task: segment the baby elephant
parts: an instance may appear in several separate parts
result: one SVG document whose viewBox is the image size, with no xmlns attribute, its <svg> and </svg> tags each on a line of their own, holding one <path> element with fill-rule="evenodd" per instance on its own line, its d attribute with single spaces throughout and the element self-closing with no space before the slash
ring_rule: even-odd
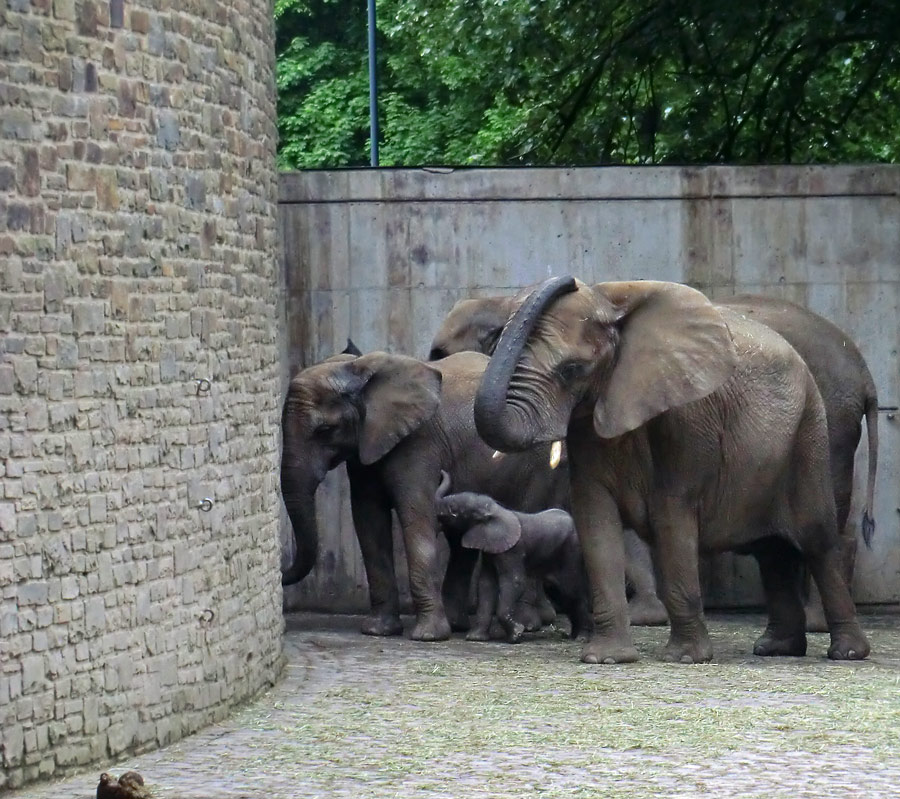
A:
<svg viewBox="0 0 900 799">
<path fill-rule="evenodd" d="M 447 538 L 461 536 L 461 546 L 482 551 L 482 564 L 478 587 L 478 602 L 475 625 L 467 635 L 468 640 L 489 641 L 489 628 L 495 613 L 511 644 L 519 642 L 525 629 L 523 624 L 515 618 L 514 610 L 525 589 L 528 578 L 533 576 L 542 579 L 548 594 L 570 618 L 572 638 L 592 631 L 593 623 L 590 608 L 587 577 L 579 543 L 571 516 L 563 510 L 552 509 L 530 514 L 508 510 L 486 495 L 464 492 L 442 496 L 436 501 L 437 519 Z"/>
</svg>

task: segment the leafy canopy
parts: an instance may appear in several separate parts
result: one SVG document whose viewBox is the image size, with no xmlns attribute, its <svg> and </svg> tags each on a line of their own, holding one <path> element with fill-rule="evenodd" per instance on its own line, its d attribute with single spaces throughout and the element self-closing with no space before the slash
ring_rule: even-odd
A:
<svg viewBox="0 0 900 799">
<path fill-rule="evenodd" d="M 896 162 L 900 156 L 900 6 L 898 0 L 750 0 L 728 3 L 710 0 L 378 0 L 379 155 L 383 165 L 450 164 L 454 165 L 664 163 L 773 163 Z M 366 3 L 361 0 L 276 0 L 280 146 L 279 159 L 283 168 L 368 165 L 369 128 Z"/>
</svg>

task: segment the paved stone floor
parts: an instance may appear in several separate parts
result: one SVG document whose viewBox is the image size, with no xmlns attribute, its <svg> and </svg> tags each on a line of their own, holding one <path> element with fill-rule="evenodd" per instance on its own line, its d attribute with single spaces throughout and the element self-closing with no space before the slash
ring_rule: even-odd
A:
<svg viewBox="0 0 900 799">
<path fill-rule="evenodd" d="M 460 637 L 440 644 L 417 644 L 404 638 L 374 639 L 357 634 L 359 618 L 295 613 L 287 617 L 285 677 L 278 685 L 219 724 L 163 750 L 104 765 L 78 776 L 9 793 L 11 799 L 89 799 L 94 793 L 100 771 L 140 770 L 157 799 L 212 799 L 322 797 L 731 797 L 900 797 L 900 616 L 863 616 L 862 622 L 873 644 L 873 656 L 863 663 L 833 663 L 824 658 L 828 636 L 811 634 L 806 658 L 761 659 L 748 654 L 764 620 L 756 615 L 714 616 L 709 624 L 716 655 L 712 664 L 689 666 L 660 663 L 657 657 L 668 635 L 665 628 L 635 630 L 641 663 L 618 666 L 585 666 L 578 661 L 580 645 L 551 628 L 518 645 L 468 643 Z"/>
</svg>

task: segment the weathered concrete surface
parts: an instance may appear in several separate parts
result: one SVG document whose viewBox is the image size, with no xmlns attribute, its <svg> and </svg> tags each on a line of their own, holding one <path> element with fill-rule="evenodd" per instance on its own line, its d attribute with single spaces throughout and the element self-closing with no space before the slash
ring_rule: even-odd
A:
<svg viewBox="0 0 900 799">
<path fill-rule="evenodd" d="M 157 752 L 101 765 L 115 775 L 134 767 L 144 775 L 156 799 L 296 799 L 300 797 L 566 797 L 628 797 L 714 796 L 723 798 L 855 796 L 879 799 L 896 796 L 900 777 L 900 713 L 896 693 L 900 664 L 900 629 L 897 617 L 863 617 L 874 648 L 870 661 L 835 664 L 824 659 L 828 636 L 812 634 L 807 658 L 758 658 L 747 654 L 764 621 L 760 616 L 717 616 L 710 624 L 716 662 L 693 667 L 655 661 L 667 638 L 666 628 L 636 630 L 641 663 L 615 666 L 586 666 L 578 662 L 579 644 L 547 630 L 517 646 L 468 643 L 460 638 L 438 644 L 422 644 L 400 638 L 372 639 L 356 633 L 360 618 L 288 615 L 285 648 L 289 661 L 284 680 L 259 700 L 240 709 L 226 721 Z M 94 796 L 99 769 L 74 778 L 13 793 L 9 799 L 89 799 Z"/>
<path fill-rule="evenodd" d="M 900 166 L 855 167 L 582 168 L 576 169 L 352 170 L 291 173 L 280 176 L 280 224 L 285 245 L 286 313 L 289 349 L 286 367 L 312 363 L 343 349 L 348 335 L 364 350 L 383 349 L 424 357 L 440 320 L 459 298 L 509 293 L 553 274 L 570 273 L 588 282 L 641 278 L 688 282 L 716 298 L 750 291 L 799 301 L 840 325 L 860 347 L 873 372 L 883 407 L 900 405 Z M 285 593 L 290 606 L 347 610 L 366 606 L 365 578 L 351 526 L 345 477 L 333 472 L 319 492 L 322 550 L 319 565 L 303 584 Z M 860 550 L 854 591 L 859 603 L 900 602 L 900 421 L 887 410 L 880 415 L 881 448 L 875 512 L 878 528 L 872 551 Z M 707 598 L 718 606 L 757 604 L 762 600 L 755 564 L 747 558 L 723 556 L 710 576 Z M 858 451 L 853 525 L 860 520 L 859 499 L 864 490 L 866 435 Z"/>
<path fill-rule="evenodd" d="M 212 721 L 278 678 L 281 662 L 277 479 L 279 364 L 277 305 L 274 38 L 271 4 L 265 0 L 159 2 L 155 0 L 15 0 L 0 6 L 0 789 L 129 752 L 162 746 Z M 204 496 L 214 501 L 208 514 L 197 509 Z"/>
</svg>

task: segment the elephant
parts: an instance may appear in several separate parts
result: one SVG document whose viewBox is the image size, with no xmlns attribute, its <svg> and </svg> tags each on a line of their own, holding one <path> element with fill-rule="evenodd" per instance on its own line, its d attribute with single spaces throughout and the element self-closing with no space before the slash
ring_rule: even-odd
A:
<svg viewBox="0 0 900 799">
<path fill-rule="evenodd" d="M 281 465 L 281 491 L 295 535 L 295 558 L 281 576 L 284 586 L 301 581 L 317 562 L 318 540 L 314 495 L 326 472 L 345 461 L 349 478 L 352 516 L 368 580 L 371 608 L 361 631 L 372 635 L 400 634 L 399 596 L 393 562 L 391 511 L 395 510 L 401 527 L 409 565 L 410 590 L 417 617 L 410 635 L 416 640 L 446 640 L 452 628 L 467 630 L 469 583 L 477 552 L 452 547 L 442 594 L 438 586 L 434 503 L 442 469 L 449 473 L 454 485 L 463 491 L 484 490 L 509 507 L 527 512 L 554 506 L 553 485 L 542 475 L 549 469 L 546 446 L 497 460 L 474 430 L 473 398 L 489 359 L 480 353 L 460 353 L 433 365 L 402 355 L 374 352 L 359 356 L 340 354 L 300 371 L 291 379 L 282 414 L 283 451 Z"/>
<path fill-rule="evenodd" d="M 739 312 L 779 333 L 801 356 L 811 371 L 823 400 L 826 412 L 831 470 L 840 543 L 842 573 L 847 584 L 851 585 L 857 550 L 856 529 L 848 523 L 852 496 L 855 454 L 861 435 L 863 417 L 866 421 L 868 450 L 866 493 L 860 528 L 864 543 L 869 547 L 874 530 L 874 493 L 878 455 L 878 398 L 874 380 L 863 356 L 853 341 L 838 327 L 828 320 L 801 306 L 785 300 L 755 295 L 738 295 L 716 303 Z M 813 594 L 806 608 L 807 631 L 826 632 L 827 626 L 820 599 Z"/>
<path fill-rule="evenodd" d="M 478 585 L 478 606 L 475 625 L 466 636 L 470 641 L 488 641 L 491 623 L 496 615 L 511 644 L 520 642 L 526 628 L 514 612 L 525 593 L 528 581 L 536 578 L 548 584 L 560 607 L 570 618 L 572 639 L 592 628 L 587 577 L 573 520 L 569 513 L 560 509 L 550 509 L 534 513 L 521 513 L 506 508 L 487 495 L 470 492 L 439 495 L 436 508 L 438 523 L 446 536 L 460 541 L 463 547 L 481 551 L 481 568 Z"/>
<path fill-rule="evenodd" d="M 799 568 L 805 560 L 820 592 L 830 634 L 830 659 L 864 659 L 870 651 L 842 572 L 824 403 L 808 366 L 784 338 L 749 316 L 713 303 L 700 292 L 681 284 L 656 281 L 609 282 L 590 286 L 570 277 L 550 278 L 523 298 L 501 334 L 475 397 L 476 430 L 489 445 L 504 452 L 566 438 L 569 453 L 572 506 L 591 585 L 595 629 L 581 656 L 586 663 L 632 662 L 639 657 L 629 631 L 623 574 L 623 524 L 653 545 L 671 628 L 663 659 L 676 662 L 710 661 L 713 651 L 703 616 L 698 565 L 698 554 L 730 550 L 754 555 L 760 568 L 769 622 L 752 649 L 759 656 L 806 654 L 805 614 L 799 588 Z"/>
<path fill-rule="evenodd" d="M 515 308 L 513 296 L 503 296 L 461 300 L 454 305 L 435 335 L 429 351 L 429 361 L 435 361 L 457 352 L 476 351 L 491 355 L 504 325 Z M 647 547 L 632 531 L 626 531 L 626 546 L 625 576 L 630 593 L 628 604 L 630 623 L 636 626 L 649 626 L 664 625 L 669 621 L 666 611 L 656 592 L 656 583 Z M 548 475 L 562 484 L 568 484 L 568 469 L 563 466 Z M 568 508 L 568 493 L 562 507 Z"/>
<path fill-rule="evenodd" d="M 874 529 L 872 514 L 878 453 L 877 392 L 870 370 L 856 345 L 842 330 L 825 318 L 797 304 L 778 298 L 745 294 L 714 301 L 715 305 L 734 310 L 764 324 L 787 340 L 801 356 L 811 371 L 825 405 L 832 476 L 842 557 L 842 571 L 849 587 L 851 583 L 857 548 L 856 529 L 847 525 L 853 488 L 854 456 L 861 436 L 862 420 L 866 420 L 868 444 L 868 467 L 865 505 L 860 529 L 867 547 Z M 471 349 L 491 354 L 505 324 L 515 309 L 515 299 L 510 296 L 460 300 L 451 310 L 432 340 L 430 358 L 453 352 Z M 628 601 L 632 619 L 653 617 L 656 585 L 640 541 L 628 531 L 626 541 L 626 578 L 635 588 L 635 595 Z M 806 607 L 807 631 L 826 632 L 827 628 L 820 600 L 814 594 Z"/>
</svg>

